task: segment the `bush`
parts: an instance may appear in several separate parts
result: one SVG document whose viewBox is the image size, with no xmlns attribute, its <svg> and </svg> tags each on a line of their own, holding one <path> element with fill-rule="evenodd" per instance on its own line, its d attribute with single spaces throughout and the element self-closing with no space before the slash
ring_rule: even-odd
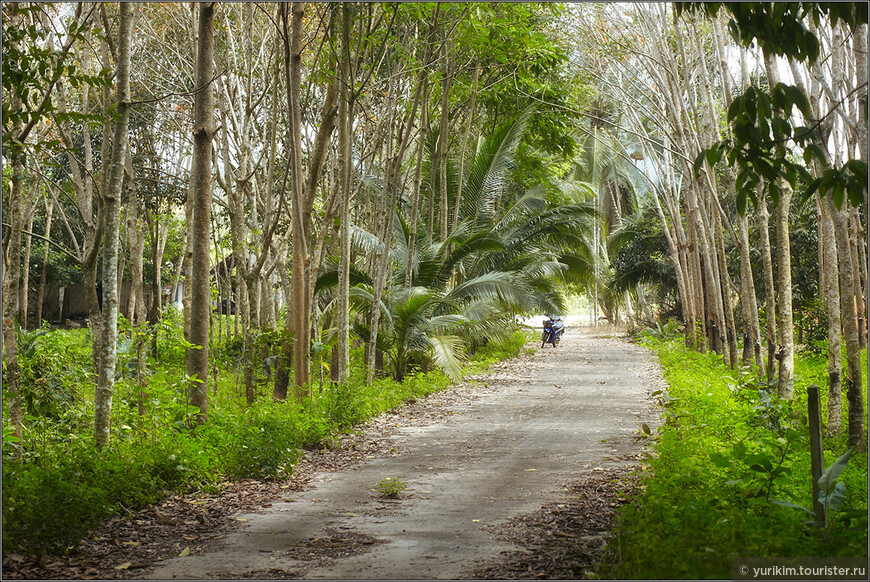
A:
<svg viewBox="0 0 870 582">
<path fill-rule="evenodd" d="M 36 465 L 25 466 L 8 461 L 3 464 L 3 545 L 6 550 L 14 548 L 31 553 L 40 551 L 59 552 L 76 545 L 94 523 L 106 514 L 105 492 L 93 486 L 80 482 L 76 468 L 70 465 L 46 468 Z"/>
<path fill-rule="evenodd" d="M 816 380 L 817 365 L 824 375 L 824 358 L 796 359 L 796 399 L 788 403 L 767 392 L 757 378 L 726 368 L 717 354 L 692 352 L 679 339 L 666 341 L 649 339 L 644 343 L 658 355 L 670 388 L 655 394 L 663 408 L 663 420 L 654 449 L 642 471 L 643 483 L 620 513 L 613 549 L 598 567 L 597 575 L 607 578 L 728 578 L 733 556 L 866 556 L 867 530 L 848 530 L 850 514 L 847 510 L 833 519 L 825 536 L 820 528 L 805 525 L 806 513 L 772 503 L 773 499 L 811 507 L 812 489 L 806 417 L 806 384 Z M 866 510 L 867 476 L 865 453 L 852 460 L 841 475 L 846 493 L 845 507 Z M 846 451 L 845 437 L 825 440 L 827 465 Z"/>
<path fill-rule="evenodd" d="M 183 370 L 184 343 L 176 311 L 167 309 L 159 331 L 158 358 L 148 360 L 143 416 L 139 414 L 140 390 L 134 377 L 118 377 L 112 420 L 112 439 L 102 451 L 96 452 L 93 441 L 93 395 L 86 390 L 92 370 L 87 330 L 53 331 L 39 334 L 46 351 L 32 350 L 30 364 L 38 365 L 58 383 L 56 393 L 64 395 L 57 405 L 33 386 L 35 373 L 24 390 L 34 390 L 34 411 L 41 414 L 27 416 L 22 443 L 14 442 L 7 417 L 3 419 L 3 547 L 25 553 L 65 551 L 76 545 L 89 529 L 122 506 L 132 511 L 158 500 L 168 492 L 213 485 L 225 476 L 238 479 L 280 479 L 289 475 L 301 451 L 412 398 L 421 397 L 448 386 L 450 381 L 440 370 L 417 374 L 400 383 L 384 377 L 367 386 L 364 381 L 361 349 L 353 350 L 350 380 L 343 386 L 328 385 L 301 401 L 274 402 L 271 398 L 248 407 L 237 381 L 238 338 L 227 339 L 217 361 L 223 367 L 218 381 L 210 384 L 209 422 L 199 427 L 191 422 L 194 409 L 187 403 L 187 380 Z M 526 337 L 519 332 L 499 343 L 492 342 L 479 350 L 468 368 L 476 370 L 521 351 Z"/>
<path fill-rule="evenodd" d="M 219 419 L 213 419 L 213 424 L 205 429 L 215 438 L 215 432 L 220 432 L 220 463 L 228 477 L 258 479 L 278 479 L 292 474 L 292 467 L 299 455 L 299 448 L 304 440 L 304 430 L 300 430 L 299 419 L 292 413 L 287 413 L 291 405 L 270 404 L 260 407 L 247 409 L 240 416 L 233 418 L 225 416 Z"/>
</svg>

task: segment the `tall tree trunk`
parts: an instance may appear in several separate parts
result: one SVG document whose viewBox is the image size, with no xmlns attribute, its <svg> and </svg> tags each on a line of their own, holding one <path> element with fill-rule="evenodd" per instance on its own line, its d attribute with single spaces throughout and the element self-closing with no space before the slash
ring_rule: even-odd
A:
<svg viewBox="0 0 870 582">
<path fill-rule="evenodd" d="M 757 367 L 763 371 L 764 362 L 761 356 L 760 328 L 757 299 L 749 252 L 749 223 L 747 215 L 739 215 L 737 219 L 739 246 L 741 297 L 741 304 L 744 327 L 744 342 L 743 363 L 753 359 Z"/>
<path fill-rule="evenodd" d="M 6 368 L 3 375 L 4 389 L 8 391 L 9 411 L 14 435 L 20 439 L 23 435 L 17 341 L 15 331 L 15 323 L 17 312 L 16 300 L 18 296 L 21 254 L 21 242 L 23 222 L 24 191 L 23 187 L 24 173 L 24 159 L 23 144 L 18 140 L 24 129 L 23 121 L 15 121 L 12 126 L 12 146 L 3 153 L 11 159 L 11 185 L 4 218 L 9 221 L 10 227 L 3 229 L 2 268 L 2 322 L 3 355 Z M 23 104 L 18 93 L 14 92 L 11 98 L 11 111 L 20 113 Z M 22 17 L 16 10 L 11 17 L 13 24 Z"/>
<path fill-rule="evenodd" d="M 386 286 L 390 267 L 392 263 L 391 250 L 394 220 L 400 195 L 400 172 L 405 155 L 409 147 L 412 130 L 421 99 L 423 87 L 423 77 L 426 73 L 426 67 L 421 69 L 415 87 L 413 100 L 405 121 L 398 134 L 399 139 L 394 151 L 387 157 L 386 180 L 386 193 L 389 198 L 381 238 L 383 246 L 378 250 L 373 285 L 369 347 L 366 357 L 366 383 L 371 384 L 374 378 L 378 354 L 377 341 L 379 330 L 381 295 Z M 427 45 L 423 62 L 429 62 L 431 43 Z M 437 22 L 438 14 L 436 11 L 432 26 Z M 441 213 L 447 213 L 446 207 Z"/>
<path fill-rule="evenodd" d="M 864 418 L 862 396 L 862 371 L 856 307 L 854 299 L 854 270 L 849 249 L 848 228 L 848 211 L 844 209 L 836 209 L 830 196 L 825 196 L 823 202 L 827 205 L 832 217 L 838 252 L 841 306 L 847 358 L 847 399 L 849 407 L 848 412 L 848 445 L 862 451 L 867 447 L 864 432 Z"/>
<path fill-rule="evenodd" d="M 194 147 L 190 180 L 191 184 L 190 191 L 193 197 L 193 221 L 191 230 L 193 240 L 191 294 L 190 342 L 194 347 L 186 349 L 186 372 L 192 378 L 189 387 L 189 398 L 192 405 L 198 408 L 197 423 L 204 423 L 207 417 L 208 401 L 208 343 L 211 289 L 209 271 L 209 253 L 212 194 L 211 189 L 212 142 L 214 131 L 214 97 L 212 88 L 214 52 L 214 3 L 199 4 L 199 27 L 196 68 L 196 93 L 193 135 Z"/>
<path fill-rule="evenodd" d="M 817 198 L 820 210 L 819 237 L 819 245 L 822 256 L 820 267 L 820 275 L 823 298 L 827 311 L 828 327 L 827 331 L 828 341 L 828 382 L 827 437 L 840 435 L 842 422 L 841 397 L 842 358 L 841 339 L 841 308 L 839 282 L 838 252 L 830 205 Z"/>
<path fill-rule="evenodd" d="M 186 341 L 190 342 L 190 330 L 192 315 L 192 282 L 193 276 L 192 271 L 193 247 L 194 241 L 193 237 L 188 235 L 187 230 L 185 228 L 182 263 L 180 273 L 184 280 L 184 286 L 182 292 L 182 303 L 184 314 L 184 336 Z M 187 196 L 184 207 L 185 211 L 185 223 L 192 226 L 194 214 L 194 198 L 192 190 L 192 183 L 189 182 Z M 191 177 L 193 174 L 193 162 L 191 162 Z"/>
<path fill-rule="evenodd" d="M 447 39 L 442 39 L 443 60 L 442 97 L 440 125 L 436 149 L 437 153 L 439 175 L 440 209 L 439 215 L 440 221 L 440 233 L 442 241 L 446 240 L 449 233 L 449 219 L 450 211 L 448 196 L 447 169 L 447 148 L 450 112 L 449 103 L 449 96 L 452 78 L 452 59 L 447 55 L 452 54 L 447 48 Z"/>
<path fill-rule="evenodd" d="M 854 294 L 858 324 L 859 345 L 861 349 L 865 349 L 867 345 L 866 328 L 866 304 L 864 291 L 864 287 L 862 283 L 862 270 L 860 266 L 859 254 L 859 234 L 861 234 L 861 226 L 860 217 L 857 207 L 852 207 L 849 211 L 849 224 L 850 252 L 852 256 L 852 263 L 854 267 L 853 279 L 854 283 Z M 25 275 L 27 264 L 25 261 Z"/>
<path fill-rule="evenodd" d="M 350 238 L 350 203 L 352 172 L 352 145 L 351 140 L 353 133 L 353 95 L 354 79 L 351 74 L 350 31 L 353 26 L 353 19 L 348 4 L 344 3 L 341 9 L 341 49 L 340 66 L 342 78 L 346 81 L 340 84 L 338 133 L 339 149 L 340 226 L 339 241 L 339 278 L 338 301 L 336 312 L 336 324 L 338 331 L 335 362 L 337 383 L 342 384 L 347 382 L 349 359 L 349 285 L 351 243 Z"/>
<path fill-rule="evenodd" d="M 311 319 L 314 275 L 319 267 L 319 256 L 311 252 L 311 248 L 317 249 L 318 245 L 312 245 L 312 216 L 317 192 L 337 111 L 338 80 L 332 79 L 324 97 L 320 122 L 308 160 L 308 178 L 303 182 L 301 143 L 301 55 L 303 48 L 303 21 L 305 10 L 303 3 L 293 3 L 288 11 L 287 4 L 282 4 L 280 17 L 285 41 L 285 74 L 290 122 L 288 126 L 291 184 L 292 264 L 291 279 L 292 295 L 287 328 L 288 335 L 283 352 L 285 361 L 292 351 L 295 384 L 299 398 L 307 396 L 310 372 Z M 279 398 L 285 395 L 289 379 L 283 372 L 276 375 L 274 394 Z M 290 21 L 292 11 L 292 28 Z"/>
<path fill-rule="evenodd" d="M 420 197 L 422 177 L 422 166 L 425 153 L 425 142 L 428 131 L 428 117 L 427 113 L 428 101 L 428 79 L 424 78 L 423 82 L 421 116 L 421 124 L 418 145 L 417 162 L 415 168 L 412 188 L 411 213 L 409 219 L 409 229 L 405 270 L 405 287 L 409 287 L 413 284 L 414 264 L 414 257 L 416 253 L 418 232 L 418 218 L 420 206 Z"/>
<path fill-rule="evenodd" d="M 772 255 L 769 233 L 769 214 L 765 197 L 759 191 L 758 200 L 758 206 L 756 215 L 761 245 L 761 252 L 763 265 L 765 288 L 765 307 L 766 323 L 765 327 L 767 346 L 767 354 L 766 369 L 769 383 L 772 383 L 775 373 L 775 358 L 777 342 L 776 309 L 775 310 L 776 299 L 774 283 Z"/>
<path fill-rule="evenodd" d="M 123 2 L 120 7 L 120 23 L 118 37 L 118 62 L 116 71 L 117 95 L 116 122 L 113 130 L 111 156 L 109 160 L 108 177 L 104 194 L 106 223 L 103 262 L 103 306 L 101 359 L 96 390 L 95 407 L 95 444 L 99 450 L 105 445 L 109 437 L 117 350 L 118 278 L 117 274 L 120 227 L 121 194 L 124 174 L 125 158 L 127 150 L 130 90 L 130 61 L 132 26 L 134 6 Z"/>
<path fill-rule="evenodd" d="M 792 296 L 791 255 L 789 227 L 789 213 L 793 192 L 791 187 L 784 179 L 780 178 L 776 182 L 779 190 L 779 198 L 776 210 L 778 302 L 778 314 L 780 345 L 778 356 L 779 364 L 778 393 L 780 397 L 789 399 L 793 397 L 794 371 L 794 340 Z M 765 64 L 771 89 L 779 80 L 776 62 L 772 55 L 765 53 Z M 778 151 L 782 152 L 783 146 L 778 146 Z"/>
<path fill-rule="evenodd" d="M 137 384 L 139 389 L 138 400 L 138 414 L 143 417 L 146 412 L 145 402 L 147 398 L 146 353 L 146 340 L 147 334 L 145 329 L 147 315 L 144 297 L 144 249 L 146 233 L 145 226 L 135 185 L 135 176 L 133 172 L 132 157 L 128 151 L 125 162 L 127 179 L 129 188 L 128 195 L 128 219 L 127 226 L 130 239 L 130 261 L 131 281 L 128 308 L 129 317 L 134 331 L 134 345 L 136 349 L 136 362 Z"/>
<path fill-rule="evenodd" d="M 42 266 L 37 292 L 35 311 L 35 325 L 38 327 L 42 325 L 42 314 L 47 276 L 49 252 L 49 245 L 46 243 L 43 255 Z M 46 196 L 46 218 L 44 235 L 46 239 L 51 239 L 51 232 L 54 204 L 53 200 L 50 196 Z"/>
<path fill-rule="evenodd" d="M 460 160 L 459 173 L 457 183 L 457 195 L 456 197 L 452 224 L 455 229 L 459 222 L 464 178 L 464 172 L 466 151 L 471 135 L 474 120 L 476 113 L 476 104 L 480 71 L 480 67 L 475 65 L 473 76 L 471 98 L 469 117 L 462 143 L 462 150 L 460 154 Z"/>
<path fill-rule="evenodd" d="M 30 267 L 30 263 L 32 247 L 32 237 L 26 233 L 25 245 L 22 258 L 21 271 L 21 280 L 19 292 L 19 323 L 22 329 L 28 329 L 29 293 Z M 35 204 L 30 204 L 26 212 L 26 232 L 32 232 Z M 30 196 L 35 200 L 35 195 Z"/>
<path fill-rule="evenodd" d="M 305 285 L 306 279 L 307 245 L 303 214 L 303 189 L 301 139 L 301 76 L 302 22 L 305 4 L 297 3 L 288 4 L 284 3 L 281 9 L 285 54 L 285 72 L 289 111 L 288 138 L 290 156 L 292 231 L 291 296 L 287 314 L 287 332 L 292 338 L 285 341 L 284 357 L 291 348 L 294 373 L 294 385 L 300 390 L 309 383 L 308 338 L 309 314 L 305 312 L 307 292 Z M 275 393 L 280 399 L 286 397 L 287 387 L 280 375 L 276 380 Z"/>
</svg>

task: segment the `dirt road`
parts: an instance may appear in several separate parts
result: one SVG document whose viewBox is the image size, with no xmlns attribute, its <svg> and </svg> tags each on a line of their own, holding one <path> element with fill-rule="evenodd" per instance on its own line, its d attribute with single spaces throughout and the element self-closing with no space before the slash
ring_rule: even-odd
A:
<svg viewBox="0 0 870 582">
<path fill-rule="evenodd" d="M 341 579 L 462 579 L 482 563 L 519 548 L 493 533 L 509 520 L 570 496 L 568 486 L 609 467 L 634 462 L 645 442 L 637 437 L 643 422 L 655 427 L 657 418 L 648 395 L 656 385 L 656 369 L 646 352 L 628 343 L 569 329 L 559 348 L 538 349 L 481 378 L 482 386 L 457 389 L 466 396 L 445 405 L 434 422 L 411 422 L 391 435 L 387 455 L 374 455 L 340 471 L 319 473 L 306 491 L 291 494 L 262 512 L 238 515 L 244 527 L 203 550 L 207 553 L 167 560 L 145 575 L 151 579 L 271 577 Z M 377 486 L 384 478 L 397 478 L 407 485 L 401 497 L 394 500 L 378 497 Z"/>
</svg>

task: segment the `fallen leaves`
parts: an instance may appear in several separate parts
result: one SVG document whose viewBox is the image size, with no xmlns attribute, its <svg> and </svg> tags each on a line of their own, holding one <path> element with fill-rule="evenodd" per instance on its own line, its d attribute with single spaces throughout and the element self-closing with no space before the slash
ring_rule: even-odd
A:
<svg viewBox="0 0 870 582">
<path fill-rule="evenodd" d="M 513 519 L 495 529 L 497 538 L 521 546 L 521 550 L 504 553 L 497 558 L 479 563 L 478 568 L 462 576 L 467 579 L 588 579 L 593 576 L 592 566 L 602 554 L 607 537 L 613 526 L 617 507 L 624 502 L 626 493 L 637 486 L 637 478 L 631 475 L 634 467 L 626 465 L 606 470 L 597 468 L 584 475 L 570 488 L 569 500 L 557 503 L 551 503 L 530 514 Z"/>
</svg>

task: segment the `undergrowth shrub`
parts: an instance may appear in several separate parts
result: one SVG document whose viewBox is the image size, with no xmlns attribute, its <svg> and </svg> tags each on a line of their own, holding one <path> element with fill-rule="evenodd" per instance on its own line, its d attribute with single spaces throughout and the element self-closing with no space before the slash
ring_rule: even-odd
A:
<svg viewBox="0 0 870 582">
<path fill-rule="evenodd" d="M 176 311 L 168 309 L 158 332 L 158 358 L 148 358 L 143 399 L 132 364 L 127 372 L 122 358 L 112 417 L 112 437 L 103 451 L 96 451 L 92 438 L 93 423 L 92 369 L 87 330 L 52 331 L 41 334 L 47 352 L 25 354 L 51 374 L 71 396 L 49 410 L 45 408 L 45 394 L 35 393 L 36 414 L 25 417 L 25 435 L 20 443 L 12 436 L 8 418 L 3 418 L 3 549 L 26 553 L 66 551 L 75 546 L 88 530 L 102 519 L 123 508 L 134 510 L 160 500 L 167 492 L 202 487 L 214 490 L 222 479 L 280 479 L 289 476 L 303 449 L 311 448 L 380 413 L 448 386 L 451 382 L 441 371 L 413 374 L 400 383 L 384 376 L 367 386 L 364 380 L 362 349 L 352 350 L 350 377 L 345 385 L 312 386 L 309 398 L 274 402 L 270 395 L 247 407 L 237 372 L 240 345 L 235 337 L 225 341 L 218 355 L 219 379 L 209 385 L 209 420 L 201 427 L 192 422 L 195 409 L 188 404 L 182 333 Z M 467 364 L 467 371 L 477 371 L 523 350 L 524 333 L 482 347 Z M 135 351 L 130 349 L 126 356 L 132 361 Z"/>
<path fill-rule="evenodd" d="M 730 578 L 732 557 L 773 556 L 866 556 L 867 522 L 856 524 L 855 515 L 866 512 L 867 479 L 866 454 L 854 455 L 840 478 L 845 487 L 845 510 L 830 517 L 828 531 L 806 523 L 806 513 L 773 502 L 811 506 L 812 495 L 806 406 L 806 386 L 825 374 L 827 360 L 811 355 L 796 357 L 795 400 L 785 402 L 768 392 L 763 382 L 745 371 L 729 370 L 715 353 L 697 353 L 685 347 L 680 339 L 665 341 L 649 338 L 644 343 L 659 356 L 669 388 L 652 393 L 662 407 L 663 424 L 659 427 L 653 453 L 641 471 L 642 485 L 620 512 L 616 534 L 604 559 L 598 564 L 597 575 L 604 578 L 687 579 Z M 844 423 L 842 436 L 824 440 L 826 466 L 847 450 Z"/>
<path fill-rule="evenodd" d="M 73 463 L 64 463 L 49 467 L 23 464 L 8 460 L 3 463 L 3 545 L 7 551 L 13 548 L 32 552 L 41 550 L 55 552 L 63 551 L 76 544 L 98 520 L 106 515 L 105 492 L 97 487 L 83 482 L 79 477 L 80 469 Z"/>
</svg>

